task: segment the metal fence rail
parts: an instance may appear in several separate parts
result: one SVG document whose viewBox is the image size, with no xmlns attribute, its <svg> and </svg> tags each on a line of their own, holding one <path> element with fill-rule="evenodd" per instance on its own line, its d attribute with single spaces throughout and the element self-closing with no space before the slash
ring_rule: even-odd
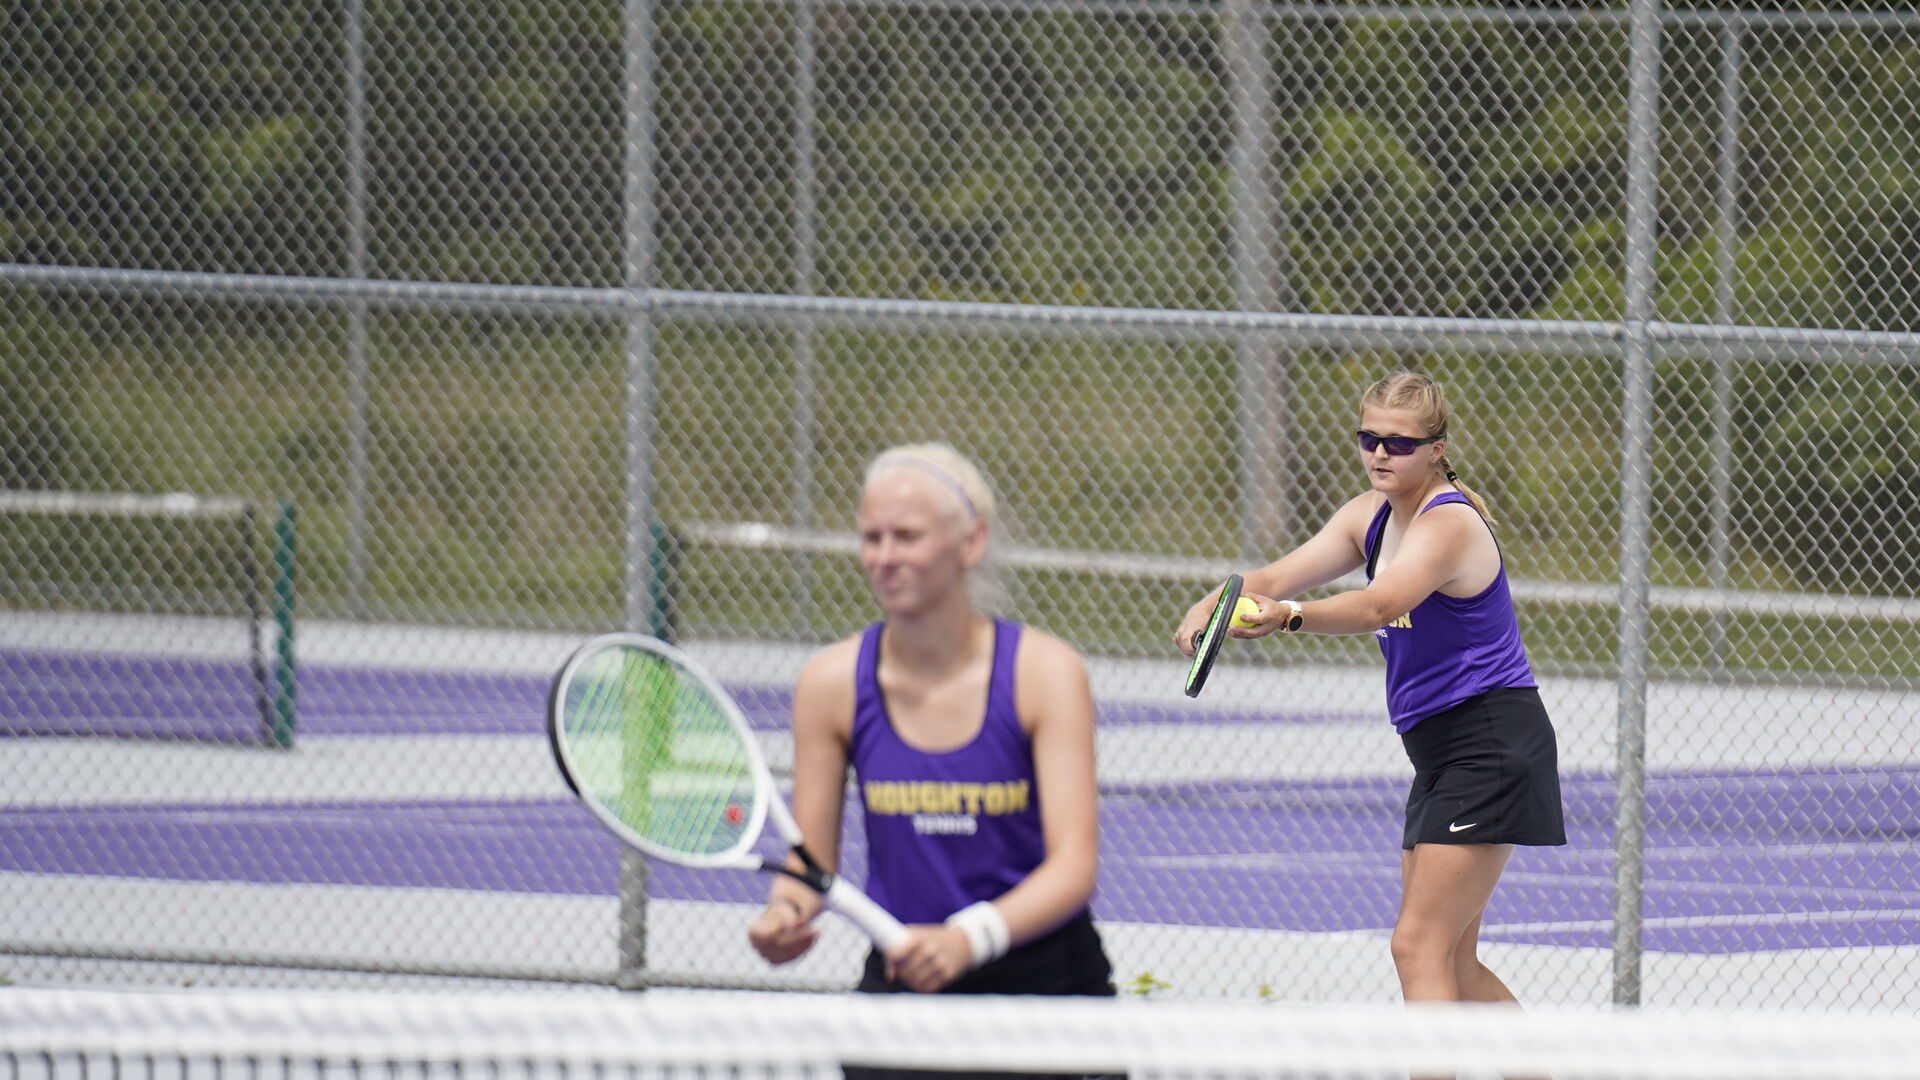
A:
<svg viewBox="0 0 1920 1080">
<path fill-rule="evenodd" d="M 314 0 L 296 15 L 137 3 L 26 16 L 0 87 L 0 486 L 63 501 L 122 491 L 225 492 L 300 506 L 302 604 L 322 621 L 310 727 L 323 751 L 269 766 L 102 740 L 22 740 L 23 779 L 0 809 L 24 975 L 67 978 L 90 958 L 137 982 L 194 969 L 609 983 L 834 986 L 852 969 L 844 942 L 792 973 L 741 965 L 738 885 L 647 876 L 545 817 L 527 718 L 537 713 L 541 642 L 615 624 L 669 629 L 775 699 L 797 656 L 873 617 L 846 544 L 862 461 L 890 442 L 942 437 L 978 459 L 1008 507 L 1014 611 L 1093 652 L 1114 731 L 1101 766 L 1166 810 L 1112 809 L 1108 863 L 1126 877 L 1102 901 L 1123 976 L 1144 992 L 1359 1000 L 1392 995 L 1381 962 L 1396 748 L 1382 743 L 1371 642 L 1317 642 L 1245 662 L 1244 700 L 1222 717 L 1166 712 L 1158 649 L 1201 581 L 1274 558 L 1357 490 L 1348 444 L 1358 390 L 1395 366 L 1437 373 L 1458 409 L 1455 461 L 1492 504 L 1535 664 L 1546 675 L 1581 833 L 1569 853 L 1530 854 L 1485 931 L 1530 1000 L 1911 1007 L 1912 851 L 1920 423 L 1920 198 L 1912 189 L 1920 17 L 1906 12 L 1668 10 L 1651 0 L 1601 10 L 1136 0 L 644 0 L 450 5 L 431 21 L 401 4 Z M 1352 812 L 1268 834 L 1210 864 L 1178 850 L 1217 790 Z M 71 601 L 104 671 L 175 643 L 133 613 Z M 62 596 L 159 596 L 208 555 L 178 543 L 143 564 Z M 46 534 L 0 534 L 0 575 L 84 559 Z M 418 751 L 435 779 L 419 799 L 384 764 Z M 0 611 L 10 663 L 42 643 Z M 1182 891 L 1219 888 L 1211 917 Z M 18 696 L 57 710 L 60 686 Z"/>
</svg>

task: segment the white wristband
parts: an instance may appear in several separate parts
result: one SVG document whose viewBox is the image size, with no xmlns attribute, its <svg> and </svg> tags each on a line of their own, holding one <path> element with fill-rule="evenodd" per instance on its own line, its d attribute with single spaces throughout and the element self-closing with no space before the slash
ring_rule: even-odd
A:
<svg viewBox="0 0 1920 1080">
<path fill-rule="evenodd" d="M 946 920 L 946 924 L 960 929 L 967 938 L 971 953 L 971 967 L 977 968 L 1006 954 L 1011 946 L 1011 931 L 1005 919 L 991 902 L 980 901 L 956 912 Z"/>
</svg>

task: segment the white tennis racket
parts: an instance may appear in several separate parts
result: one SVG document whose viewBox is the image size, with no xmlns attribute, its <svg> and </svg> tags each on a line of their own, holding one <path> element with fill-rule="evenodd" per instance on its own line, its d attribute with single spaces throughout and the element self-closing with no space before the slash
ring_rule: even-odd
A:
<svg viewBox="0 0 1920 1080">
<path fill-rule="evenodd" d="M 853 885 L 820 867 L 805 846 L 799 829 L 773 781 L 750 726 L 733 697 L 684 653 L 652 637 L 618 632 L 587 640 L 567 661 L 554 679 L 549 702 L 549 730 L 554 756 L 567 783 L 597 820 L 623 841 L 652 858 L 696 868 L 737 868 L 782 874 L 813 888 L 829 907 L 857 925 L 884 951 L 905 940 L 905 927 Z M 797 870 L 754 851 L 768 818 L 803 867 Z"/>
</svg>

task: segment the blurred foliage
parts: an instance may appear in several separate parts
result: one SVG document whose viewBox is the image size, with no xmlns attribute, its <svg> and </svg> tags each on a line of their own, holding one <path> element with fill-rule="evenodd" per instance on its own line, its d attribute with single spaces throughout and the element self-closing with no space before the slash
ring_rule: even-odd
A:
<svg viewBox="0 0 1920 1080">
<path fill-rule="evenodd" d="M 815 292 L 1182 308 L 1228 305 L 1228 174 L 1235 130 L 1219 21 L 1204 12 L 1115 14 L 821 6 L 814 24 Z M 1624 163 L 1626 37 L 1618 21 L 1340 19 L 1302 9 L 1265 23 L 1272 175 L 1282 200 L 1281 264 L 1296 306 L 1315 311 L 1606 318 L 1617 304 Z M 328 275 L 344 268 L 349 179 L 340 2 L 68 2 L 16 6 L 0 91 L 0 258 L 17 262 Z M 371 0 L 366 11 L 368 241 L 374 275 L 437 280 L 609 284 L 622 280 L 623 32 L 617 4 Z M 1912 328 L 1920 214 L 1916 33 L 1863 26 L 1754 28 L 1743 35 L 1739 313 L 1749 322 Z M 796 287 L 795 8 L 767 3 L 661 0 L 655 14 L 660 279 L 669 287 L 785 291 Z M 1680 264 L 1713 239 L 1720 30 L 1673 24 L 1663 97 L 1661 235 Z M 1674 315 L 1707 315 L 1689 293 Z"/>
<path fill-rule="evenodd" d="M 814 26 L 813 259 L 796 260 L 795 5 L 662 0 L 656 10 L 658 278 L 666 287 L 1201 309 L 1230 307 L 1232 115 L 1219 23 L 1208 10 L 1147 13 L 819 5 Z M 1258 35 L 1271 64 L 1268 139 L 1280 227 L 1271 257 L 1290 307 L 1317 312 L 1611 320 L 1622 304 L 1626 35 L 1616 19 L 1428 20 L 1282 9 Z M 347 267 L 347 106 L 339 0 L 52 1 L 8 7 L 9 59 L 0 74 L 0 259 L 12 262 L 331 276 Z M 1672 25 L 1663 70 L 1660 308 L 1672 320 L 1920 331 L 1920 34 L 1867 26 L 1772 25 L 1745 32 L 1736 215 L 1725 247 L 1715 198 L 1721 36 L 1716 26 Z M 620 7 L 545 0 L 372 0 L 366 5 L 368 268 L 387 278 L 601 285 L 623 281 L 624 72 Z M 337 318 L 260 304 L 12 300 L 0 335 L 2 484 L 293 492 L 321 537 L 343 529 L 346 398 Z M 1189 552 L 1192 515 L 1167 508 L 1170 484 L 1224 515 L 1237 498 L 1230 446 L 1169 444 L 1169 431 L 1198 429 L 1235 391 L 1230 349 L 1079 341 L 850 332 L 821 335 L 814 435 L 823 506 L 835 506 L 862 457 L 886 439 L 992 413 L 991 430 L 940 432 L 982 445 L 1040 541 L 1075 547 Z M 605 325 L 418 317 L 385 322 L 376 341 L 373 494 L 397 603 L 458 605 L 485 592 L 437 601 L 418 568 L 547 560 L 590 578 L 597 563 L 557 521 L 599 535 L 616 528 L 618 489 L 590 479 L 619 461 L 617 331 Z M 1741 364 L 1732 382 L 1739 575 L 1864 592 L 1920 588 L 1913 513 L 1920 392 L 1902 371 Z M 1328 478 L 1297 493 L 1307 522 L 1339 504 L 1352 397 L 1383 368 L 1412 364 L 1441 372 L 1470 413 L 1462 446 L 1536 576 L 1608 577 L 1616 522 L 1618 371 L 1604 361 L 1291 353 L 1298 395 L 1331 415 L 1302 421 L 1296 473 Z M 662 331 L 659 397 L 664 511 L 694 517 L 796 519 L 791 342 L 780 334 L 681 327 Z M 1709 503 L 1711 362 L 1672 356 L 1660 368 L 1656 533 L 1665 574 L 1697 579 Z M 213 454 L 168 426 L 225 406 L 241 417 Z M 748 457 L 728 426 L 740 414 L 765 418 Z M 318 580 L 338 581 L 338 545 L 320 543 Z"/>
</svg>

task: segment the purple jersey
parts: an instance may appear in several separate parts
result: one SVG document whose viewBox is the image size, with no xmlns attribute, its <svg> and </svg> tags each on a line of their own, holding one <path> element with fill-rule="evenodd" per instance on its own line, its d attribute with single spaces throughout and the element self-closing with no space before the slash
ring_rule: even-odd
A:
<svg viewBox="0 0 1920 1080">
<path fill-rule="evenodd" d="M 1503 562 L 1492 584 L 1475 596 L 1457 599 L 1436 591 L 1405 615 L 1375 632 L 1387 666 L 1386 681 L 1389 712 L 1397 731 L 1404 734 L 1420 721 L 1467 699 L 1493 689 L 1537 686 L 1522 642 Z M 1367 577 L 1372 580 L 1380 542 L 1392 506 L 1383 502 L 1366 532 Z M 1432 499 L 1421 512 L 1446 503 L 1471 503 L 1459 492 L 1445 492 Z"/>
<path fill-rule="evenodd" d="M 871 625 L 862 636 L 856 671 L 856 697 L 850 751 L 869 844 L 869 870 L 865 888 L 872 899 L 904 923 L 937 923 L 974 902 L 998 898 L 1025 878 L 1045 857 L 1031 745 L 1015 711 L 1014 668 L 1021 628 L 1017 623 L 996 619 L 994 653 L 984 717 L 978 734 L 966 745 L 947 751 L 925 751 L 908 746 L 895 731 L 877 680 L 882 624 Z"/>
</svg>

